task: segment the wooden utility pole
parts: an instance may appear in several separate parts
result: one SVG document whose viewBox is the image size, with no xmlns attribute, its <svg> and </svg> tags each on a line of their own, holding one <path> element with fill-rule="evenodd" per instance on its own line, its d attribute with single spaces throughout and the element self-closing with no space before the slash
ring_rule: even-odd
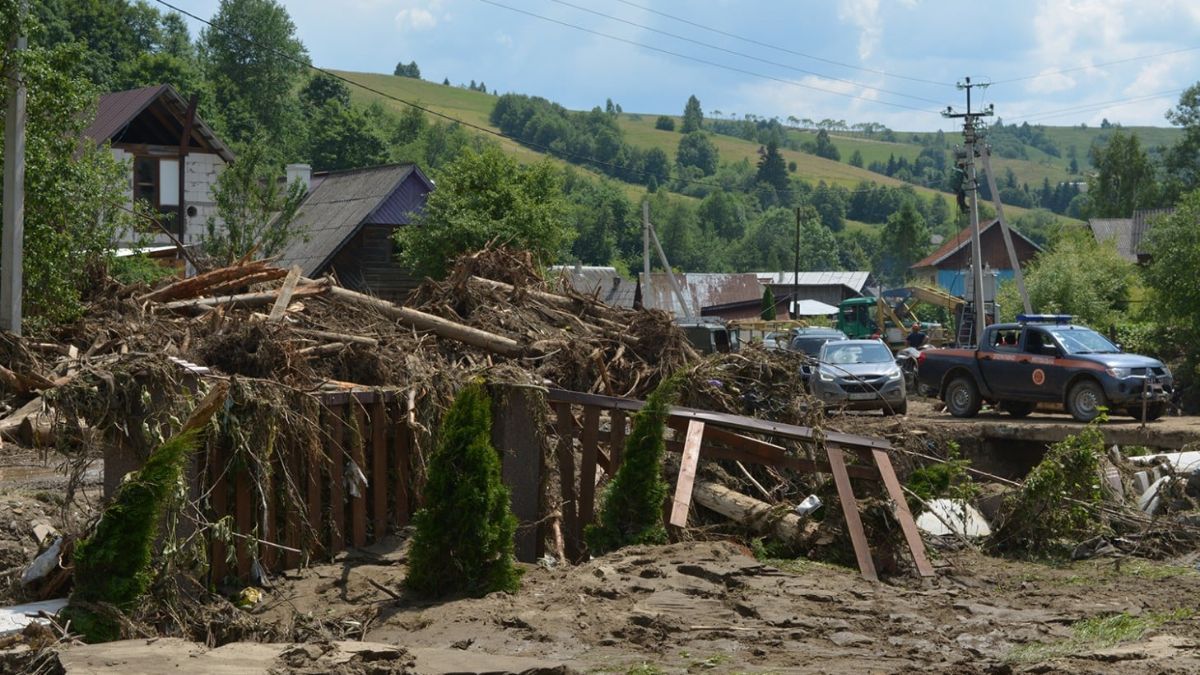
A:
<svg viewBox="0 0 1200 675">
<path fill-rule="evenodd" d="M 789 319 L 795 320 L 797 315 L 798 291 L 798 277 L 800 264 L 801 224 L 801 207 L 795 207 L 795 214 L 796 223 L 795 242 L 794 271 L 792 290 L 792 297 L 790 305 Z"/>
<path fill-rule="evenodd" d="M 958 89 L 966 91 L 967 104 L 966 113 L 954 113 L 950 106 L 942 113 L 945 118 L 963 118 L 963 133 L 966 152 L 966 189 L 970 191 L 971 199 L 970 203 L 972 262 L 972 280 L 974 292 L 973 300 L 975 317 L 974 328 L 974 343 L 978 344 L 982 330 L 986 325 L 986 314 L 981 257 L 982 253 L 979 223 L 978 200 L 978 180 L 975 162 L 975 144 L 977 140 L 976 121 L 979 117 L 991 116 L 993 109 L 991 105 L 983 111 L 971 111 L 971 90 L 979 84 L 972 84 L 968 76 L 963 82 L 958 84 Z"/>
<path fill-rule="evenodd" d="M 652 308 L 650 301 L 651 295 L 651 288 L 650 239 L 650 230 L 649 207 L 648 200 L 644 200 L 642 205 L 643 227 L 643 268 L 642 291 L 642 301 L 643 307 L 648 309 Z"/>
<path fill-rule="evenodd" d="M 23 79 L 21 64 L 28 43 L 23 33 L 27 9 L 27 0 L 19 0 L 17 27 L 7 44 L 9 64 L 5 74 L 8 87 L 5 134 L 3 182 L 3 228 L 0 242 L 0 328 L 16 335 L 21 335 L 23 275 L 23 233 L 25 154 L 26 89 Z"/>
</svg>

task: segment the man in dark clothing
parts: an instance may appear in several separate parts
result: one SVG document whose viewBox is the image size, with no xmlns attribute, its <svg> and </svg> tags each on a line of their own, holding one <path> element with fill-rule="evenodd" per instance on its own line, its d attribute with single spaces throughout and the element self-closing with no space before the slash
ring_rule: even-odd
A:
<svg viewBox="0 0 1200 675">
<path fill-rule="evenodd" d="M 907 346 L 918 349 L 926 344 L 927 336 L 922 331 L 919 323 L 914 322 L 911 327 L 911 331 L 906 338 Z"/>
</svg>

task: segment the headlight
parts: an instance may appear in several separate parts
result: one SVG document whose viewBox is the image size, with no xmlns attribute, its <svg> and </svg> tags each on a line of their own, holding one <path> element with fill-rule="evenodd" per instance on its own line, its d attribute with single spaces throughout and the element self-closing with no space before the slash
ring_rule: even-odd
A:
<svg viewBox="0 0 1200 675">
<path fill-rule="evenodd" d="M 833 382 L 835 378 L 832 374 L 824 370 L 819 370 L 818 373 L 820 380 L 824 382 Z"/>
<path fill-rule="evenodd" d="M 888 373 L 888 381 L 895 381 L 901 379 L 902 375 L 902 371 L 898 368 Z"/>
<path fill-rule="evenodd" d="M 1125 367 L 1111 367 L 1106 369 L 1106 372 L 1111 376 L 1115 378 L 1122 379 L 1129 377 L 1132 373 L 1131 368 Z"/>
</svg>

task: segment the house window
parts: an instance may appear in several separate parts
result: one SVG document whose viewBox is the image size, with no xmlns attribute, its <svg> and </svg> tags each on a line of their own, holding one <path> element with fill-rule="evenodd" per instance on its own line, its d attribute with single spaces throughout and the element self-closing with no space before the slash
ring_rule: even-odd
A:
<svg viewBox="0 0 1200 675">
<path fill-rule="evenodd" d="M 163 159 L 139 156 L 135 158 L 133 166 L 133 193 L 135 200 L 143 202 L 159 214 L 160 222 L 169 229 L 173 229 L 179 203 L 179 161 L 175 159 Z M 157 227 L 147 223 L 146 230 L 157 231 Z"/>
</svg>

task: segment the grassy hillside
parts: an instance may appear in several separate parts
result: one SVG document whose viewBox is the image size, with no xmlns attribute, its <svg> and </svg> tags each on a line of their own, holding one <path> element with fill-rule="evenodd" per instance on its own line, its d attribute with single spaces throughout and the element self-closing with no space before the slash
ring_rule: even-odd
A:
<svg viewBox="0 0 1200 675">
<path fill-rule="evenodd" d="M 901 181 L 849 165 L 848 160 L 856 149 L 862 154 L 865 166 L 874 161 L 886 162 L 889 156 L 914 160 L 921 150 L 920 139 L 928 133 L 897 132 L 897 142 L 835 134 L 831 136 L 841 155 L 840 163 L 789 149 L 782 151 L 786 160 L 797 164 L 796 175 L 815 184 L 820 181 L 852 188 L 863 180 L 891 186 L 904 185 Z M 382 74 L 335 71 L 342 76 L 392 96 L 417 103 L 431 110 L 495 131 L 488 118 L 497 97 L 488 94 L 424 81 Z M 993 164 L 999 176 L 1010 167 L 1020 181 L 1036 188 L 1047 178 L 1053 184 L 1083 177 L 1067 173 L 1067 148 L 1074 145 L 1081 172 L 1088 171 L 1087 151 L 1093 142 L 1111 133 L 1110 129 L 1068 127 L 1046 127 L 1046 134 L 1061 150 L 1061 157 L 1054 157 L 1036 148 L 1024 146 L 1029 159 L 994 158 Z M 654 129 L 655 114 L 623 114 L 618 121 L 629 143 L 644 148 L 659 148 L 673 158 L 681 134 Z M 744 159 L 754 163 L 758 161 L 758 144 L 729 136 L 713 135 L 723 162 L 733 162 Z M 1180 135 L 1180 130 L 1171 128 L 1131 127 L 1122 130 L 1137 133 L 1146 147 L 1173 143 Z M 522 161 L 536 161 L 545 155 L 508 139 L 499 139 L 504 149 Z M 377 94 L 351 87 L 354 100 L 365 103 L 377 101 L 389 109 L 398 110 L 404 105 Z M 646 193 L 640 186 L 626 184 L 626 192 L 634 199 Z M 802 141 L 812 140 L 815 134 L 791 130 L 790 135 Z M 933 190 L 916 186 L 917 192 L 927 197 L 937 193 Z M 1007 207 L 1012 217 L 1025 213 L 1024 209 Z M 955 134 L 947 134 L 950 143 L 957 141 Z"/>
</svg>

